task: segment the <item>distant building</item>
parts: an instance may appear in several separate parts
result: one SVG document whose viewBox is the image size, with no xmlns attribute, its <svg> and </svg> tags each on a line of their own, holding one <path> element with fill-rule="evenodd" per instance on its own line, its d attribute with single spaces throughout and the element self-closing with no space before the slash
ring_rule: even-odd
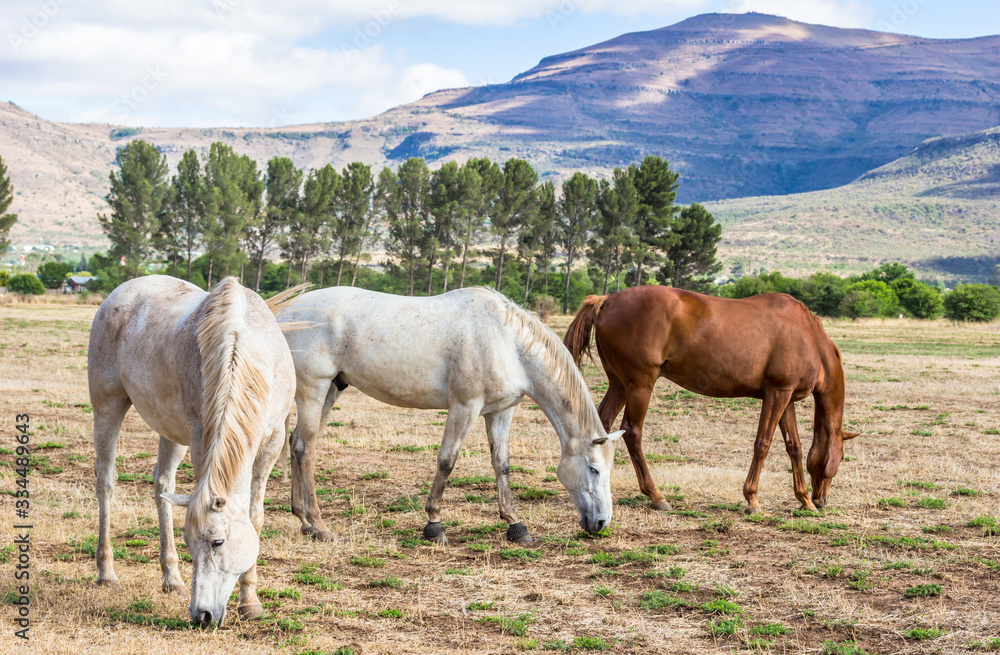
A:
<svg viewBox="0 0 1000 655">
<path fill-rule="evenodd" d="M 68 277 L 63 290 L 64 293 L 79 293 L 85 290 L 89 290 L 89 285 L 99 278 L 91 276 L 71 276 Z"/>
</svg>

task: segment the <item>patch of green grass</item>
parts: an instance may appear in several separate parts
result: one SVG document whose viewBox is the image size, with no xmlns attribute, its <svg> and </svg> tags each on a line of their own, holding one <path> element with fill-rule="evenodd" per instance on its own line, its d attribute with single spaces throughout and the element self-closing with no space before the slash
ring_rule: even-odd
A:
<svg viewBox="0 0 1000 655">
<path fill-rule="evenodd" d="M 594 533 L 590 533 L 586 531 L 582 530 L 575 533 L 575 539 L 597 539 L 606 538 L 612 536 L 612 529 L 610 526 L 606 526 L 599 531 Z"/>
<path fill-rule="evenodd" d="M 947 505 L 946 501 L 942 499 L 931 497 L 922 497 L 919 502 L 920 507 L 926 509 L 945 509 Z"/>
<path fill-rule="evenodd" d="M 873 655 L 857 646 L 854 641 L 844 641 L 839 643 L 832 641 L 825 641 L 822 646 L 821 655 Z"/>
<path fill-rule="evenodd" d="M 743 611 L 738 604 L 723 598 L 719 598 L 702 604 L 700 607 L 704 612 L 709 614 L 732 615 L 742 615 Z"/>
<path fill-rule="evenodd" d="M 389 472 L 385 470 L 379 470 L 372 472 L 366 473 L 361 476 L 361 480 L 376 480 L 387 479 L 389 476 Z"/>
<path fill-rule="evenodd" d="M 418 495 L 405 495 L 399 497 L 397 500 L 387 506 L 386 510 L 390 512 L 408 512 L 419 511 L 425 508 Z"/>
<path fill-rule="evenodd" d="M 448 478 L 448 484 L 451 486 L 465 486 L 485 484 L 491 484 L 495 483 L 495 478 L 491 476 L 457 476 Z"/>
<path fill-rule="evenodd" d="M 599 596 L 603 597 L 607 597 L 613 594 L 615 592 L 612 588 L 601 585 L 594 586 L 594 593 Z"/>
<path fill-rule="evenodd" d="M 467 609 L 471 611 L 479 611 L 491 609 L 496 603 L 492 601 L 478 601 L 474 602 L 467 606 Z"/>
<path fill-rule="evenodd" d="M 387 608 L 378 612 L 376 615 L 381 618 L 396 619 L 400 619 L 404 617 L 404 612 L 400 610 L 391 608 Z"/>
<path fill-rule="evenodd" d="M 882 498 L 877 501 L 878 507 L 884 509 L 890 507 L 905 507 L 907 502 L 903 499 L 898 497 L 890 497 L 888 498 Z"/>
<path fill-rule="evenodd" d="M 786 626 L 780 623 L 765 623 L 751 628 L 750 634 L 758 636 L 781 636 L 791 634 L 792 630 Z"/>
<path fill-rule="evenodd" d="M 978 516 L 967 523 L 968 528 L 969 527 L 995 526 L 996 522 L 994 518 L 987 516 Z"/>
<path fill-rule="evenodd" d="M 870 571 L 858 569 L 851 574 L 848 584 L 849 588 L 859 591 L 866 591 L 874 587 L 874 583 L 869 580 Z"/>
<path fill-rule="evenodd" d="M 679 607 L 688 607 L 692 605 L 689 602 L 671 595 L 661 590 L 651 590 L 643 593 L 640 597 L 640 608 L 650 610 Z"/>
<path fill-rule="evenodd" d="M 914 488 L 929 490 L 934 490 L 939 488 L 939 486 L 932 482 L 916 481 L 898 481 L 899 486 Z"/>
<path fill-rule="evenodd" d="M 933 639 L 946 634 L 946 631 L 939 628 L 932 628 L 928 629 L 920 628 L 914 628 L 905 631 L 904 636 L 909 639 L 920 640 Z"/>
<path fill-rule="evenodd" d="M 522 637 L 526 635 L 530 624 L 535 620 L 533 614 L 525 613 L 513 617 L 501 616 L 488 616 L 477 620 L 482 623 L 498 625 L 503 633 L 518 637 Z"/>
<path fill-rule="evenodd" d="M 960 496 L 973 497 L 982 496 L 983 492 L 962 486 L 958 486 L 956 489 L 951 492 L 951 496 Z"/>
<path fill-rule="evenodd" d="M 948 526 L 944 525 L 937 525 L 935 526 L 921 526 L 921 530 L 925 533 L 948 533 L 952 532 L 952 528 Z"/>
<path fill-rule="evenodd" d="M 642 577 L 651 578 L 680 578 L 684 576 L 686 572 L 681 566 L 673 566 L 666 570 L 655 570 L 647 571 L 642 574 Z"/>
<path fill-rule="evenodd" d="M 349 559 L 350 564 L 357 566 L 376 568 L 379 568 L 385 565 L 385 560 L 376 557 L 366 556 L 354 556 Z"/>
<path fill-rule="evenodd" d="M 562 651 L 568 651 L 571 647 L 563 640 L 548 640 L 540 644 L 540 646 L 543 650 Z"/>
<path fill-rule="evenodd" d="M 742 626 L 742 619 L 738 617 L 727 619 L 713 619 L 708 622 L 707 627 L 709 634 L 714 637 L 731 636 L 735 634 L 736 630 Z"/>
<path fill-rule="evenodd" d="M 591 563 L 600 565 L 605 568 L 614 568 L 629 563 L 642 563 L 647 564 L 657 562 L 663 557 L 654 550 L 637 548 L 617 553 L 606 552 L 606 551 L 594 554 L 591 558 Z"/>
<path fill-rule="evenodd" d="M 885 570 L 898 570 L 907 569 L 911 567 L 912 563 L 908 561 L 900 561 L 898 562 L 888 563 L 882 568 Z"/>
<path fill-rule="evenodd" d="M 734 598 L 740 595 L 740 592 L 732 587 L 721 583 L 714 586 L 714 590 L 716 593 L 725 598 Z"/>
<path fill-rule="evenodd" d="M 136 625 L 144 625 L 165 628 L 169 630 L 186 630 L 198 627 L 188 619 L 171 618 L 167 618 L 125 611 L 117 610 L 111 613 L 110 623 L 124 623 Z"/>
<path fill-rule="evenodd" d="M 444 570 L 446 575 L 461 575 L 466 576 L 475 574 L 474 570 L 468 567 L 449 567 Z"/>
<path fill-rule="evenodd" d="M 48 441 L 40 444 L 35 447 L 39 450 L 52 449 L 61 449 L 66 447 L 66 444 L 55 442 Z"/>
<path fill-rule="evenodd" d="M 904 598 L 924 598 L 938 596 L 942 594 L 942 587 L 938 584 L 923 584 L 915 587 L 908 587 L 904 593 Z"/>
<path fill-rule="evenodd" d="M 541 500 L 547 497 L 557 495 L 558 492 L 548 489 L 543 489 L 532 487 L 518 493 L 517 496 L 521 501 L 528 501 Z"/>
<path fill-rule="evenodd" d="M 499 550 L 499 555 L 504 559 L 517 559 L 523 563 L 526 563 L 533 560 L 540 559 L 543 555 L 541 551 L 517 548 L 507 548 Z"/>
<path fill-rule="evenodd" d="M 699 588 L 699 586 L 691 583 L 685 582 L 675 582 L 670 585 L 669 590 L 675 593 L 685 593 L 696 592 Z"/>
<path fill-rule="evenodd" d="M 270 599 L 277 598 L 282 598 L 299 599 L 301 596 L 300 592 L 294 588 L 286 588 L 284 589 L 261 589 L 257 590 L 257 593 L 260 598 L 266 598 Z"/>
<path fill-rule="evenodd" d="M 720 520 L 712 520 L 703 522 L 699 525 L 700 529 L 708 532 L 727 533 L 733 524 L 733 519 L 722 519 Z"/>
<path fill-rule="evenodd" d="M 957 547 L 953 544 L 942 541 L 934 541 L 920 537 L 891 537 L 884 535 L 872 535 L 874 536 L 864 538 L 863 543 L 872 543 L 886 546 L 903 547 L 919 550 L 955 550 Z"/>
<path fill-rule="evenodd" d="M 612 649 L 613 644 L 600 637 L 590 636 L 578 636 L 574 638 L 572 645 L 574 649 L 589 650 L 598 650 L 603 651 Z"/>
<path fill-rule="evenodd" d="M 383 578 L 370 580 L 367 584 L 371 587 L 400 588 L 405 584 L 394 575 L 390 575 Z"/>
</svg>

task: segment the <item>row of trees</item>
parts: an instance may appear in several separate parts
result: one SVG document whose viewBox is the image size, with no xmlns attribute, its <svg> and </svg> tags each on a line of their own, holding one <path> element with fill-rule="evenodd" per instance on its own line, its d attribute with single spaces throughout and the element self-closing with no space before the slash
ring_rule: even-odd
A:
<svg viewBox="0 0 1000 655">
<path fill-rule="evenodd" d="M 704 288 L 720 267 L 714 256 L 722 230 L 702 205 L 676 206 L 678 176 L 661 157 L 651 156 L 600 181 L 578 172 L 562 184 L 558 194 L 552 181 L 542 182 L 529 162 L 515 157 L 500 165 L 486 158 L 471 159 L 461 165 L 451 161 L 432 171 L 422 158 L 410 158 L 394 170 L 384 167 L 376 177 L 368 165 L 355 161 L 339 172 L 330 165 L 304 172 L 283 156 L 270 159 L 263 174 L 254 160 L 216 142 L 202 159 L 193 149 L 186 152 L 170 178 L 165 156 L 151 143 L 136 139 L 119 149 L 110 178 L 109 213 L 98 217 L 112 244 L 111 259 L 125 259 L 124 280 L 139 275 L 141 268 L 159 255 L 172 273 L 190 278 L 200 263 L 191 259 L 200 250 L 205 284 L 250 265 L 247 283 L 260 291 L 271 251 L 281 251 L 286 284 L 311 277 L 318 284 L 358 284 L 360 262 L 374 251 L 385 251 L 387 271 L 405 277 L 404 293 L 433 293 L 468 283 L 472 266 L 481 269 L 484 257 L 492 275 L 492 285 L 524 301 L 541 288 L 548 294 L 558 252 L 562 254 L 561 294 L 564 310 L 568 309 L 573 268 L 584 262 L 602 278 L 601 290 L 657 279 L 684 288 Z"/>
<path fill-rule="evenodd" d="M 943 316 L 958 321 L 990 321 L 1000 316 L 1000 288 L 986 284 L 963 284 L 948 292 L 915 279 L 914 274 L 904 264 L 892 262 L 855 277 L 843 278 L 830 273 L 817 273 L 805 279 L 787 278 L 776 272 L 741 278 L 732 284 L 720 287 L 720 294 L 732 298 L 742 298 L 769 292 L 786 293 L 802 301 L 817 315 L 832 317 L 894 317 L 902 315 L 925 319 L 935 319 Z"/>
</svg>

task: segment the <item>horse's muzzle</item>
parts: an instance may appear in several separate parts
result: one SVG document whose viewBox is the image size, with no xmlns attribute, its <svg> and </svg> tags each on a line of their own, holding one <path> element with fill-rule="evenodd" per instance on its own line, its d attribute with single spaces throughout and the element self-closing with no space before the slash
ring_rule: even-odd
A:
<svg viewBox="0 0 1000 655">
<path fill-rule="evenodd" d="M 591 534 L 597 533 L 607 525 L 608 521 L 601 519 L 587 519 L 581 518 L 579 522 L 580 526 L 586 531 Z"/>
</svg>

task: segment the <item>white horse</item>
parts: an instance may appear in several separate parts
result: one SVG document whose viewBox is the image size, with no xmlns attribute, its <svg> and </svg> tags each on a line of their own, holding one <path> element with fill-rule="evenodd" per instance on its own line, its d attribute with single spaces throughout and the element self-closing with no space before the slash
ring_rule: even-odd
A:
<svg viewBox="0 0 1000 655">
<path fill-rule="evenodd" d="M 283 331 L 295 361 L 297 424 L 291 437 L 292 509 L 302 523 L 301 531 L 323 541 L 331 536 L 320 515 L 314 490 L 315 444 L 326 416 L 342 391 L 350 384 L 379 401 L 403 407 L 448 409 L 436 473 L 426 505 L 428 520 L 422 534 L 439 543 L 448 543 L 441 522 L 441 496 L 466 436 L 477 417 L 484 416 L 497 483 L 500 515 L 508 524 L 507 539 L 522 543 L 533 541 L 514 510 L 509 483 L 508 436 L 514 408 L 526 394 L 537 402 L 559 435 L 562 453 L 556 475 L 569 492 L 580 515 L 580 526 L 593 533 L 602 529 L 611 519 L 610 469 L 613 463 L 613 443 L 623 432 L 606 434 L 585 382 L 558 336 L 535 317 L 494 291 L 482 288 L 462 289 L 427 298 L 401 297 L 348 287 L 337 287 L 308 292 L 289 303 L 277 321 L 295 323 L 300 329 Z"/>
<path fill-rule="evenodd" d="M 187 507 L 184 535 L 193 563 L 190 616 L 203 627 L 222 623 L 233 584 L 240 582 L 239 614 L 252 619 L 263 613 L 255 588 L 265 483 L 284 443 L 285 420 L 293 399 L 295 379 L 292 359 L 269 305 L 233 278 L 226 278 L 209 294 L 189 283 L 166 276 L 150 276 L 127 281 L 107 297 L 96 314 L 91 331 L 88 360 L 89 391 L 93 408 L 99 524 L 97 557 L 98 583 L 119 587 L 113 565 L 109 512 L 116 478 L 115 459 L 120 426 L 131 405 L 160 436 L 154 487 L 159 520 L 160 554 L 164 593 L 186 591 L 178 570 L 171 505 Z M 193 495 L 174 495 L 175 472 L 189 445 L 197 483 Z"/>
</svg>

